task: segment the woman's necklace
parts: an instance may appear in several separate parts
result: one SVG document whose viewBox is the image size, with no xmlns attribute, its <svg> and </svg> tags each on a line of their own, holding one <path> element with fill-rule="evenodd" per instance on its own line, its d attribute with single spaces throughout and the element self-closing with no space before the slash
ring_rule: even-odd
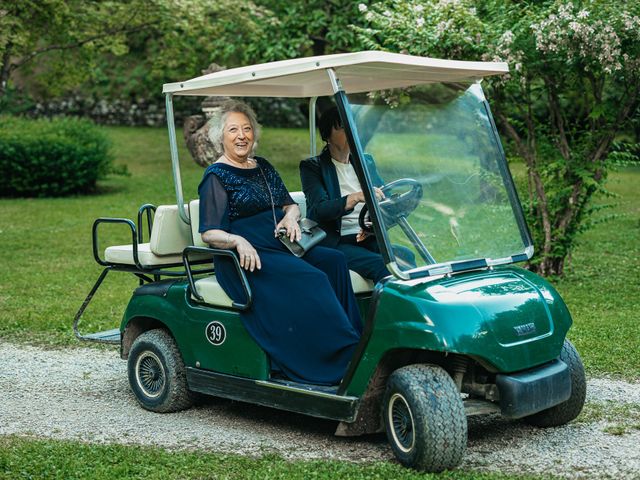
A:
<svg viewBox="0 0 640 480">
<path fill-rule="evenodd" d="M 235 166 L 238 168 L 246 169 L 255 167 L 254 166 L 255 160 L 248 158 L 243 162 L 238 162 L 234 160 L 231 159 L 224 154 L 223 153 L 222 157 L 233 166 Z"/>
</svg>

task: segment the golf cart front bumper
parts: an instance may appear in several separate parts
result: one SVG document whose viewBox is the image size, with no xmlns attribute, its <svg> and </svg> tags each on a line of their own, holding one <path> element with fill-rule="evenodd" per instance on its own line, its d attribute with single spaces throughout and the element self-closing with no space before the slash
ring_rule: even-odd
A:
<svg viewBox="0 0 640 480">
<path fill-rule="evenodd" d="M 571 392 L 571 379 L 569 367 L 562 360 L 555 360 L 542 366 L 522 372 L 513 374 L 496 374 L 496 383 L 500 397 L 500 406 L 502 415 L 507 418 L 516 419 L 531 415 L 555 406 L 569 399 Z"/>
</svg>

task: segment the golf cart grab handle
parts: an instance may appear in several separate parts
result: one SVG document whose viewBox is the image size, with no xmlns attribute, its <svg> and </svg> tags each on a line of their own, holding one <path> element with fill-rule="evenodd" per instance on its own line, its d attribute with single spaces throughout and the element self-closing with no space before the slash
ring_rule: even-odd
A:
<svg viewBox="0 0 640 480">
<path fill-rule="evenodd" d="M 98 252 L 98 241 L 97 234 L 98 226 L 103 223 L 120 224 L 124 224 L 130 226 L 132 237 L 132 250 L 134 263 L 137 268 L 141 270 L 145 270 L 143 266 L 140 264 L 138 256 L 138 239 L 136 226 L 132 220 L 124 218 L 114 218 L 102 217 L 95 220 L 93 224 L 92 231 L 93 255 L 97 263 L 103 266 L 110 266 L 111 264 L 101 259 Z"/>
<path fill-rule="evenodd" d="M 150 238 L 151 234 L 153 223 L 152 211 L 154 216 L 157 208 L 154 204 L 152 204 L 148 203 L 141 206 L 138 212 L 137 220 L 138 230 L 138 239 L 139 243 L 143 243 L 144 228 L 142 222 L 143 216 L 146 212 L 147 218 L 147 227 L 149 236 Z"/>
<path fill-rule="evenodd" d="M 247 299 L 246 303 L 240 303 L 233 301 L 232 306 L 240 310 L 246 310 L 252 305 L 252 293 L 246 277 L 245 273 L 241 267 L 237 258 L 231 250 L 206 247 L 188 246 L 183 251 L 183 261 L 189 284 L 192 294 L 199 302 L 204 302 L 204 298 L 197 292 L 189 259 L 189 253 L 203 253 L 210 254 L 213 258 L 218 255 L 231 257 L 240 278 L 243 289 Z"/>
</svg>

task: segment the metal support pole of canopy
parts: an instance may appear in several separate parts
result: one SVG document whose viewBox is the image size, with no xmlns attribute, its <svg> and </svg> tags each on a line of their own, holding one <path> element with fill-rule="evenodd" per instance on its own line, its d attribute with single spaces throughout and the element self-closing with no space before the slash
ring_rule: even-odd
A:
<svg viewBox="0 0 640 480">
<path fill-rule="evenodd" d="M 173 94 L 167 92 L 166 97 L 166 113 L 168 129 L 173 174 L 177 205 L 179 216 L 186 224 L 190 224 L 189 217 L 184 207 L 184 203 L 181 179 L 178 153 L 172 100 Z"/>
<path fill-rule="evenodd" d="M 309 104 L 309 121 L 310 143 L 310 156 L 313 157 L 317 155 L 316 134 L 316 103 L 318 96 L 310 97 Z"/>
<path fill-rule="evenodd" d="M 389 247 L 390 243 L 385 230 L 381 226 L 381 213 L 379 205 L 376 201 L 372 182 L 368 172 L 364 165 L 364 153 L 359 138 L 346 94 L 334 70 L 328 67 L 326 71 L 330 81 L 338 109 L 342 118 L 345 131 L 351 150 L 351 156 L 356 162 L 352 162 L 364 193 L 380 250 L 387 268 L 395 277 L 406 280 L 410 277 L 398 267 L 393 251 Z"/>
</svg>

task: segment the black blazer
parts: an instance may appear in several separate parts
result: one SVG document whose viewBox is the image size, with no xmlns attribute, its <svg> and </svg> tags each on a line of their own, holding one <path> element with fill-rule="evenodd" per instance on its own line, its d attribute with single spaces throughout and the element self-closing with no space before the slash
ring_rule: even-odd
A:
<svg viewBox="0 0 640 480">
<path fill-rule="evenodd" d="M 325 147 L 319 156 L 312 157 L 302 161 L 299 166 L 302 186 L 306 198 L 307 210 L 307 217 L 317 222 L 327 232 L 327 237 L 323 240 L 322 245 L 336 248 L 340 240 L 341 219 L 344 215 L 349 214 L 352 210 L 345 210 L 347 196 L 341 196 L 339 183 L 335 167 L 332 162 L 329 150 Z M 365 162 L 369 163 L 373 168 L 368 171 L 376 172 L 371 156 L 365 154 Z M 375 186 L 381 186 L 383 182 L 375 172 L 373 181 Z"/>
</svg>

